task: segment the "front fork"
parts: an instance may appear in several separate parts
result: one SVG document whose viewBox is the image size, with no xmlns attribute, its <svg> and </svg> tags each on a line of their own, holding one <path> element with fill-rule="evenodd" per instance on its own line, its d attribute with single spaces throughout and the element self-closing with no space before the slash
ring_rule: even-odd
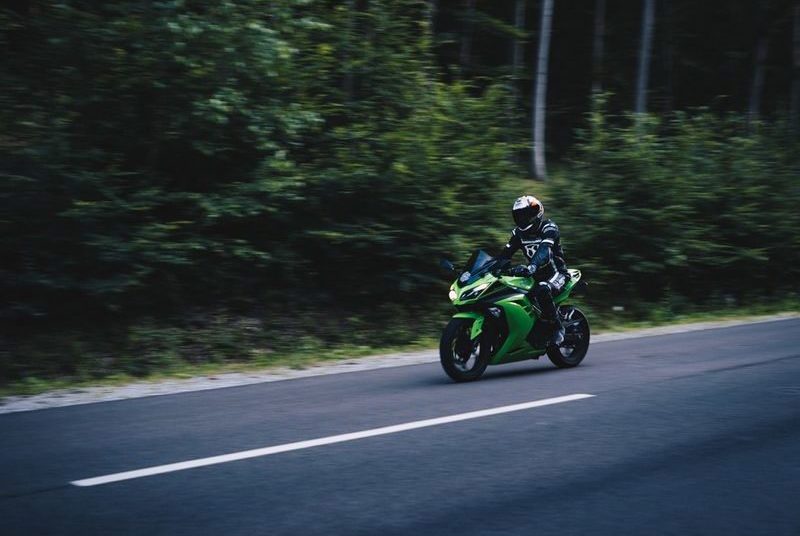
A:
<svg viewBox="0 0 800 536">
<path fill-rule="evenodd" d="M 461 312 L 454 315 L 453 318 L 457 318 L 472 319 L 473 321 L 470 334 L 470 340 L 475 341 L 480 336 L 483 331 L 485 320 L 484 314 L 477 312 Z"/>
</svg>

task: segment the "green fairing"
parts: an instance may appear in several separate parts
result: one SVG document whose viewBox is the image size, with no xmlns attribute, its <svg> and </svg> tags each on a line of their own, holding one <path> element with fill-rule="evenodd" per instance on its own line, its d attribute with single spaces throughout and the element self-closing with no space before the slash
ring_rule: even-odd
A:
<svg viewBox="0 0 800 536">
<path fill-rule="evenodd" d="M 581 278 L 581 274 L 580 270 L 574 269 L 570 269 L 571 279 L 565 286 L 564 290 L 560 294 L 554 298 L 554 302 L 558 305 L 566 301 L 569 297 L 571 292 L 575 286 Z"/>
<path fill-rule="evenodd" d="M 489 272 L 475 281 L 463 287 L 458 287 L 455 282 L 451 287 L 451 293 L 455 293 L 456 298 L 453 302 L 455 306 L 466 307 L 473 306 L 476 310 L 462 311 L 455 314 L 452 318 L 474 319 L 470 332 L 470 339 L 475 340 L 483 333 L 488 307 L 501 308 L 508 330 L 508 334 L 501 346 L 491 355 L 489 365 L 495 365 L 513 362 L 537 357 L 545 353 L 545 349 L 534 349 L 525 339 L 540 316 L 540 310 L 527 298 L 527 293 L 533 285 L 532 279 L 523 277 L 500 276 L 496 277 Z M 570 281 L 566 284 L 564 290 L 553 299 L 557 305 L 563 304 L 569 297 L 581 277 L 580 270 L 570 269 Z M 496 301 L 492 299 L 495 294 L 502 297 Z M 484 285 L 483 290 L 476 293 L 476 289 Z M 518 293 L 509 295 L 509 291 L 519 291 Z M 470 296 L 470 299 L 462 299 L 462 296 Z"/>
<path fill-rule="evenodd" d="M 525 338 L 533 326 L 535 321 L 528 312 L 534 309 L 526 295 L 518 297 L 513 297 L 497 303 L 504 311 L 509 330 L 509 335 L 499 350 L 492 356 L 490 364 L 499 364 L 531 357 L 531 349 Z"/>
<path fill-rule="evenodd" d="M 457 318 L 472 319 L 476 320 L 480 318 L 484 318 L 482 313 L 476 312 L 460 312 L 455 314 L 452 318 Z"/>
<path fill-rule="evenodd" d="M 482 333 L 483 325 L 485 320 L 485 316 L 481 316 L 475 320 L 472 326 L 471 333 L 471 340 L 475 340 Z"/>
</svg>

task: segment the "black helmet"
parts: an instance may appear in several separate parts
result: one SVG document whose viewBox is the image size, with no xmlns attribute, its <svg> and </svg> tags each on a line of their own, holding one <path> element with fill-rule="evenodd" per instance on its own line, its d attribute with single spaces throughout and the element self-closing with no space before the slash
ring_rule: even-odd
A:
<svg viewBox="0 0 800 536">
<path fill-rule="evenodd" d="M 544 208 L 542 203 L 536 198 L 532 196 L 522 196 L 515 201 L 512 210 L 512 215 L 515 223 L 519 229 L 524 231 L 529 229 L 535 225 L 538 226 L 542 221 L 544 214 Z"/>
</svg>

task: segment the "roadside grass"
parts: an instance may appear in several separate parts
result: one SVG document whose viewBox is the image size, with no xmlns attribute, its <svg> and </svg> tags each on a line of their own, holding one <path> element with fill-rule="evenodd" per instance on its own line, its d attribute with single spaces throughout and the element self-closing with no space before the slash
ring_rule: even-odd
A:
<svg viewBox="0 0 800 536">
<path fill-rule="evenodd" d="M 265 352 L 258 348 L 244 349 L 243 354 L 248 360 L 219 362 L 191 363 L 173 359 L 167 367 L 154 370 L 144 375 L 119 372 L 100 377 L 94 377 L 89 374 L 69 375 L 52 378 L 29 377 L 0 386 L 0 398 L 11 396 L 29 396 L 57 390 L 72 390 L 77 391 L 91 387 L 112 387 L 144 382 L 157 382 L 166 380 L 189 379 L 195 377 L 212 377 L 228 373 L 251 373 L 282 369 L 302 370 L 328 362 L 342 361 L 374 355 L 417 351 L 435 348 L 438 342 L 434 336 L 425 336 L 408 344 L 383 346 L 379 347 L 346 344 L 329 347 L 322 344 L 305 343 L 297 351 L 273 351 Z"/>
<path fill-rule="evenodd" d="M 624 307 L 620 310 L 614 310 L 614 306 L 607 306 L 602 309 L 578 302 L 576 303 L 587 313 L 594 332 L 610 333 L 687 323 L 698 323 L 712 321 L 741 320 L 766 315 L 800 312 L 800 297 L 790 296 L 783 299 L 767 302 L 755 302 L 745 305 L 740 304 L 692 310 L 676 311 L 674 307 L 654 306 L 641 306 L 637 308 Z"/>
<path fill-rule="evenodd" d="M 216 376 L 228 373 L 254 373 L 286 368 L 300 370 L 325 363 L 385 354 L 437 349 L 439 331 L 432 328 L 429 333 L 423 333 L 407 344 L 382 345 L 350 344 L 327 345 L 313 338 L 304 338 L 294 350 L 267 350 L 256 346 L 240 349 L 241 359 L 194 363 L 168 356 L 160 362 L 164 365 L 144 373 L 113 372 L 100 377 L 86 373 L 43 378 L 31 376 L 0 386 L 0 397 L 33 395 L 56 390 L 76 390 L 101 386 L 120 386 L 134 383 Z M 745 319 L 781 313 L 800 312 L 800 299 L 791 297 L 780 301 L 751 304 L 747 306 L 726 307 L 710 310 L 675 313 L 664 307 L 649 307 L 646 314 L 628 309 L 614 310 L 610 307 L 600 308 L 576 301 L 575 303 L 586 311 L 592 325 L 593 333 L 622 332 L 651 327 L 700 322 Z"/>
</svg>

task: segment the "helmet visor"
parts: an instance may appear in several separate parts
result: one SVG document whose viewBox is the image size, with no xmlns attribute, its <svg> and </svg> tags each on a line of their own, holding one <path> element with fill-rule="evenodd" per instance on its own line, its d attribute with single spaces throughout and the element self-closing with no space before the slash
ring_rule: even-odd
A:
<svg viewBox="0 0 800 536">
<path fill-rule="evenodd" d="M 514 210 L 512 212 L 513 218 L 516 225 L 521 228 L 526 227 L 534 223 L 539 213 L 539 206 L 528 206 L 523 208 Z"/>
</svg>

